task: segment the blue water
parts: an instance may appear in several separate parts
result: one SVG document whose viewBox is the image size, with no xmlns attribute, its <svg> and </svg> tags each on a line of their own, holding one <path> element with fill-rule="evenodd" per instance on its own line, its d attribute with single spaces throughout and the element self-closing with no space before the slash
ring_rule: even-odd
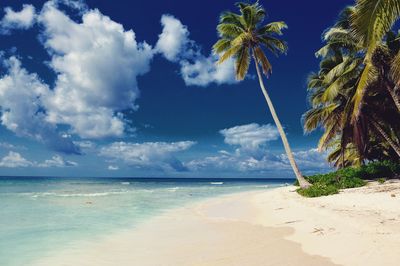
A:
<svg viewBox="0 0 400 266">
<path fill-rule="evenodd" d="M 228 179 L 221 180 L 207 179 L 169 179 L 91 178 L 40 178 L 2 177 L 0 181 L 0 266 L 28 265 L 33 261 L 45 255 L 52 255 L 78 241 L 91 241 L 123 228 L 130 228 L 166 210 L 206 198 L 231 193 L 254 190 L 263 190 L 281 185 L 292 180 L 270 180 Z"/>
</svg>

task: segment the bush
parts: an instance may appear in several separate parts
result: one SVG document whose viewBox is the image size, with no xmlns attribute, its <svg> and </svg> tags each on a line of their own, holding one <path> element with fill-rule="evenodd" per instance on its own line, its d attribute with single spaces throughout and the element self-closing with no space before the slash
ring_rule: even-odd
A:
<svg viewBox="0 0 400 266">
<path fill-rule="evenodd" d="M 382 184 L 386 182 L 386 179 L 384 178 L 378 178 L 377 180 L 379 184 Z"/>
<path fill-rule="evenodd" d="M 307 197 L 317 197 L 330 195 L 335 194 L 337 194 L 339 191 L 337 187 L 333 185 L 328 185 L 320 183 L 316 183 L 310 187 L 305 189 L 300 188 L 296 191 L 301 195 Z"/>
<path fill-rule="evenodd" d="M 325 174 L 319 174 L 311 176 L 304 176 L 312 185 L 310 188 L 297 190 L 299 194 L 308 197 L 315 197 L 329 195 L 338 193 L 340 189 L 352 188 L 364 186 L 367 182 L 363 179 L 377 179 L 381 184 L 388 178 L 392 178 L 400 176 L 400 164 L 388 161 L 383 161 L 381 162 L 374 162 L 358 167 L 348 167 L 332 172 Z M 294 184 L 298 186 L 297 180 Z M 378 179 L 377 177 L 382 177 Z"/>
</svg>

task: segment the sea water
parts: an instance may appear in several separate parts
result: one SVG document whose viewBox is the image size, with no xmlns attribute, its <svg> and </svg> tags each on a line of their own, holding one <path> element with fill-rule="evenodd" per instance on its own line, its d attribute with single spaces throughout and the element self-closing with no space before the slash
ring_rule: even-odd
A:
<svg viewBox="0 0 400 266">
<path fill-rule="evenodd" d="M 143 222 L 164 211 L 192 203 L 198 200 L 225 194 L 254 190 L 263 190 L 281 185 L 292 180 L 268 179 L 270 180 L 232 179 L 217 180 L 213 179 L 171 179 L 93 178 L 52 178 L 0 177 L 0 266 L 28 265 L 43 256 L 50 256 L 72 245 L 78 241 L 94 241 L 98 238 L 125 228 L 132 228 L 139 223 Z"/>
</svg>

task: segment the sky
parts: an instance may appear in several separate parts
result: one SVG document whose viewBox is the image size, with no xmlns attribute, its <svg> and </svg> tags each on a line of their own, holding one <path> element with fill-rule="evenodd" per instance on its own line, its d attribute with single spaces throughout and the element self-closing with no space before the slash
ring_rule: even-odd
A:
<svg viewBox="0 0 400 266">
<path fill-rule="evenodd" d="M 234 79 L 234 65 L 231 59 L 217 66 L 218 55 L 213 54 L 211 48 L 218 38 L 216 27 L 220 12 L 228 10 L 237 12 L 234 1 L 93 1 L 56 0 L 38 1 L 1 0 L 0 6 L 0 176 L 140 177 L 189 177 L 294 178 L 282 144 L 258 84 L 253 64 L 244 81 L 239 82 Z M 329 170 L 322 154 L 316 148 L 320 131 L 304 135 L 301 117 L 308 107 L 306 84 L 308 74 L 318 69 L 318 59 L 313 55 L 322 45 L 321 35 L 334 21 L 341 9 L 354 2 L 350 0 L 324 1 L 323 8 L 318 0 L 302 1 L 283 0 L 279 1 L 259 1 L 267 10 L 266 22 L 284 20 L 289 26 L 282 37 L 289 45 L 288 54 L 277 57 L 267 53 L 273 66 L 273 74 L 265 82 L 301 170 L 306 174 Z"/>
</svg>

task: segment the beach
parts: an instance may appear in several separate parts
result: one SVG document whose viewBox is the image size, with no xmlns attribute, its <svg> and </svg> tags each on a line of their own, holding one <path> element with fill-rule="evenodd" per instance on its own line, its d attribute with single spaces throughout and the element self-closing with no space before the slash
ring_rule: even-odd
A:
<svg viewBox="0 0 400 266">
<path fill-rule="evenodd" d="M 345 190 L 339 194 L 317 198 L 303 198 L 295 192 L 295 187 L 289 186 L 262 191 L 241 192 L 200 201 L 181 208 L 170 210 L 141 224 L 133 229 L 127 229 L 111 235 L 93 243 L 72 246 L 54 256 L 42 257 L 35 265 L 163 265 L 291 265 L 398 265 L 400 240 L 400 182 L 387 182 L 383 184 L 372 183 L 365 187 Z"/>
</svg>

